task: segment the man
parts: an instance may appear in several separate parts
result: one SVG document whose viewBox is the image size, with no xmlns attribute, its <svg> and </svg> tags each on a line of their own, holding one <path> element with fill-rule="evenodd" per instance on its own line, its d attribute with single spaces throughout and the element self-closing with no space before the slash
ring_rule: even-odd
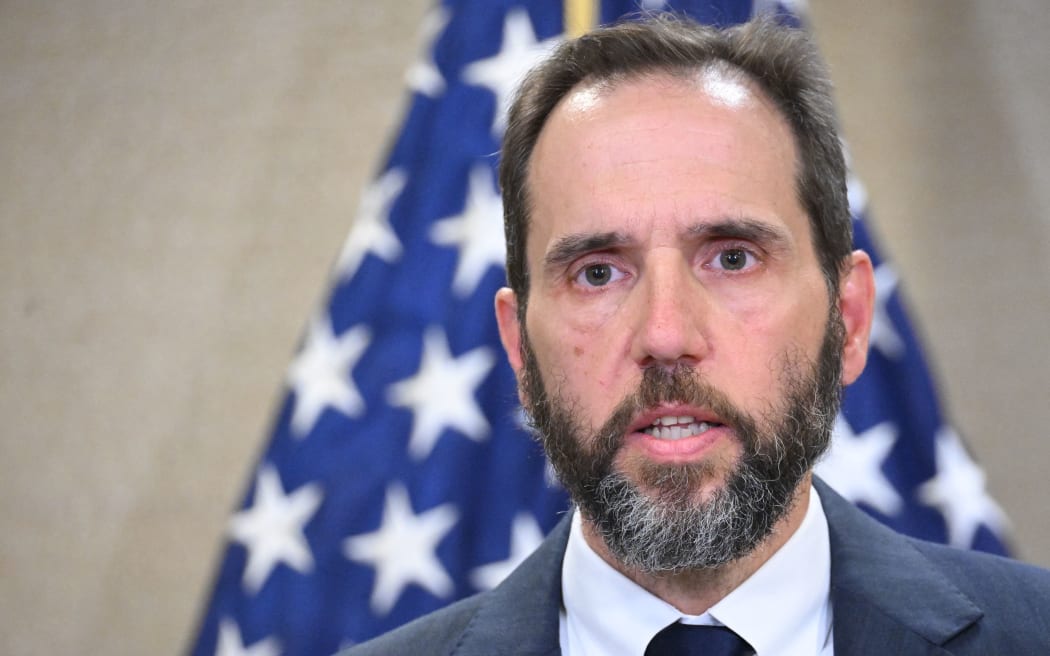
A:
<svg viewBox="0 0 1050 656">
<path fill-rule="evenodd" d="M 853 250 L 843 163 L 825 71 L 805 34 L 762 20 L 723 32 L 667 17 L 602 29 L 563 45 L 526 79 L 510 113 L 501 162 L 509 285 L 495 299 L 500 333 L 533 425 L 577 509 L 505 583 L 348 652 L 352 654 L 918 654 L 1050 653 L 1050 574 L 1022 564 L 905 539 L 874 523 L 812 477 L 812 465 L 827 447 L 842 387 L 856 379 L 865 365 L 874 296 L 872 265 L 865 253 Z"/>
</svg>

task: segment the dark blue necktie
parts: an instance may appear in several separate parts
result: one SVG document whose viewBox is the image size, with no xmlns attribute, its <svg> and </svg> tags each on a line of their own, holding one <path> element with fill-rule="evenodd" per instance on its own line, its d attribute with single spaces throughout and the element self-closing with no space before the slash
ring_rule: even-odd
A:
<svg viewBox="0 0 1050 656">
<path fill-rule="evenodd" d="M 752 656 L 756 651 L 744 640 L 729 628 L 722 626 L 698 625 L 688 625 L 676 622 L 661 630 L 650 642 L 645 652 L 645 656 Z"/>
</svg>

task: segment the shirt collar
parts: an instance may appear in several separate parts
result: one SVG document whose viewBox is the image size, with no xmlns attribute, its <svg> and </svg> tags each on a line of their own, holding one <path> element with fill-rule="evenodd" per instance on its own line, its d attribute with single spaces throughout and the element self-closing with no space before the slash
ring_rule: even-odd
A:
<svg viewBox="0 0 1050 656">
<path fill-rule="evenodd" d="M 831 644 L 830 553 L 827 522 L 817 491 L 811 487 L 808 508 L 801 525 L 782 547 L 751 576 L 703 615 L 687 616 L 632 581 L 605 562 L 584 540 L 579 512 L 575 513 L 562 566 L 562 589 L 565 608 L 562 624 L 562 645 L 568 654 L 594 653 L 633 655 L 642 654 L 652 637 L 670 623 L 680 620 L 692 624 L 724 624 L 750 643 L 758 656 L 774 653 L 780 655 L 817 654 Z"/>
<path fill-rule="evenodd" d="M 732 629 L 754 647 L 757 654 L 818 654 L 830 643 L 831 619 L 830 586 L 830 545 L 827 521 L 817 491 L 811 487 L 809 505 L 801 525 L 782 547 L 769 558 L 758 570 L 709 610 L 708 614 Z"/>
</svg>

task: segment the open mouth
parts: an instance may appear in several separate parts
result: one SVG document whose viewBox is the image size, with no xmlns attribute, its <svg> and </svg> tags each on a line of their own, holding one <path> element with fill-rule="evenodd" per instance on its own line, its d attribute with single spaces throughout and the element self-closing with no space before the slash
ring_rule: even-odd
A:
<svg viewBox="0 0 1050 656">
<path fill-rule="evenodd" d="M 658 418 L 650 425 L 639 431 L 654 438 L 673 441 L 702 434 L 713 428 L 721 426 L 719 423 L 699 420 L 692 416 L 666 416 Z"/>
</svg>

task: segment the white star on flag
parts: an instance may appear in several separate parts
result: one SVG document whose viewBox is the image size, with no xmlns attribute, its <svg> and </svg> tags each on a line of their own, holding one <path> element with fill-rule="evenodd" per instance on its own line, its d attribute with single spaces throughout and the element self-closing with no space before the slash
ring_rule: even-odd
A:
<svg viewBox="0 0 1050 656">
<path fill-rule="evenodd" d="M 433 51 L 435 43 L 449 21 L 450 13 L 445 7 L 435 6 L 426 12 L 422 21 L 420 32 L 420 38 L 424 44 L 424 54 L 412 64 L 406 73 L 405 79 L 409 88 L 424 95 L 432 98 L 436 97 L 446 89 L 446 83 L 433 58 Z"/>
<path fill-rule="evenodd" d="M 491 169 L 486 165 L 477 165 L 470 171 L 468 191 L 463 214 L 438 221 L 432 226 L 430 235 L 433 242 L 440 245 L 459 245 L 460 252 L 452 284 L 453 292 L 461 298 L 470 296 L 491 266 L 503 266 L 506 255 L 501 200 L 493 184 Z"/>
<path fill-rule="evenodd" d="M 888 358 L 896 360 L 903 356 L 905 345 L 888 314 L 887 305 L 897 287 L 899 279 L 893 268 L 887 263 L 883 263 L 876 268 L 874 273 L 876 292 L 875 305 L 871 329 L 870 340 L 873 347 L 877 348 Z"/>
<path fill-rule="evenodd" d="M 308 484 L 286 496 L 277 469 L 266 463 L 258 471 L 252 506 L 237 513 L 229 520 L 228 533 L 232 539 L 244 545 L 248 551 L 248 561 L 243 574 L 243 585 L 252 595 L 258 592 L 276 565 L 282 562 L 304 575 L 312 570 L 314 562 L 303 529 L 316 512 L 322 500 L 320 485 Z"/>
<path fill-rule="evenodd" d="M 501 582 L 536 549 L 543 540 L 544 536 L 539 524 L 533 516 L 525 511 L 517 514 L 512 523 L 510 551 L 507 559 L 477 567 L 470 574 L 470 579 L 473 586 L 480 591 L 490 590 L 495 587 Z"/>
<path fill-rule="evenodd" d="M 520 7 L 509 10 L 505 18 L 500 52 L 492 57 L 474 62 L 465 68 L 462 75 L 463 80 L 469 84 L 487 87 L 496 95 L 496 110 L 493 122 L 493 133 L 498 139 L 505 130 L 508 111 L 515 91 L 527 72 L 545 56 L 558 41 L 557 37 L 538 42 L 527 11 Z"/>
<path fill-rule="evenodd" d="M 447 503 L 418 514 L 413 512 L 407 491 L 400 484 L 392 484 L 387 491 L 381 524 L 374 532 L 347 538 L 342 545 L 346 558 L 369 565 L 375 569 L 375 581 L 370 601 L 372 610 L 378 615 L 386 615 L 392 610 L 403 591 L 410 583 L 416 583 L 438 598 L 448 598 L 454 591 L 453 581 L 436 555 L 436 548 L 458 520 L 458 514 L 453 504 Z"/>
<path fill-rule="evenodd" d="M 407 180 L 406 172 L 399 168 L 392 168 L 384 173 L 363 192 L 357 213 L 335 267 L 339 280 L 347 280 L 353 277 L 369 252 L 389 263 L 396 261 L 402 253 L 402 245 L 389 222 L 392 205 L 403 189 Z"/>
<path fill-rule="evenodd" d="M 903 500 L 893 485 L 886 477 L 881 468 L 897 440 L 897 430 L 891 422 L 881 422 L 857 436 L 842 415 L 837 415 L 835 422 L 831 446 L 827 454 L 815 468 L 816 473 L 843 497 L 852 502 L 863 502 L 887 516 L 893 516 L 900 512 L 903 506 Z"/>
<path fill-rule="evenodd" d="M 981 524 L 985 524 L 995 532 L 1004 532 L 1008 526 L 1008 521 L 1003 511 L 988 494 L 985 485 L 985 475 L 970 457 L 960 439 L 950 427 L 941 427 L 936 436 L 936 475 L 919 488 L 918 495 L 923 502 L 938 509 L 944 515 L 948 530 L 950 545 L 969 549 Z"/>
<path fill-rule="evenodd" d="M 324 409 L 328 407 L 338 410 L 350 417 L 357 417 L 365 410 L 365 404 L 351 376 L 351 372 L 366 350 L 371 338 L 367 325 L 357 325 L 337 338 L 333 333 L 329 319 L 315 316 L 310 323 L 308 335 L 302 348 L 289 368 L 286 381 L 294 391 L 293 411 L 291 419 L 291 432 L 297 438 L 302 438 L 310 432 Z"/>
<path fill-rule="evenodd" d="M 850 172 L 847 179 L 847 190 L 848 202 L 851 213 L 858 215 L 866 210 L 867 202 L 867 192 L 865 187 L 857 176 Z"/>
<path fill-rule="evenodd" d="M 276 641 L 272 638 L 268 638 L 258 641 L 249 648 L 244 645 L 241 633 L 236 623 L 228 619 L 224 619 L 220 622 L 219 633 L 216 649 L 216 656 L 278 656 L 280 650 Z"/>
<path fill-rule="evenodd" d="M 545 458 L 544 475 L 544 481 L 547 486 L 551 488 L 557 489 L 562 487 L 558 474 L 549 458 Z"/>
<path fill-rule="evenodd" d="M 474 396 L 476 388 L 488 374 L 496 361 L 490 347 L 478 347 L 456 358 L 452 357 L 445 332 L 439 327 L 434 326 L 426 329 L 420 368 L 414 376 L 391 385 L 388 389 L 388 400 L 391 405 L 410 408 L 414 414 L 413 424 L 408 447 L 409 455 L 420 461 L 430 454 L 445 427 L 456 430 L 474 441 L 481 441 L 489 433 L 489 425 Z"/>
<path fill-rule="evenodd" d="M 536 438 L 536 432 L 531 423 L 531 419 L 528 413 L 522 406 L 518 406 L 513 414 L 514 422 L 520 430 Z M 557 473 L 550 459 L 545 456 L 544 475 L 545 484 L 549 487 L 554 488 L 561 489 L 562 486 Z"/>
</svg>

